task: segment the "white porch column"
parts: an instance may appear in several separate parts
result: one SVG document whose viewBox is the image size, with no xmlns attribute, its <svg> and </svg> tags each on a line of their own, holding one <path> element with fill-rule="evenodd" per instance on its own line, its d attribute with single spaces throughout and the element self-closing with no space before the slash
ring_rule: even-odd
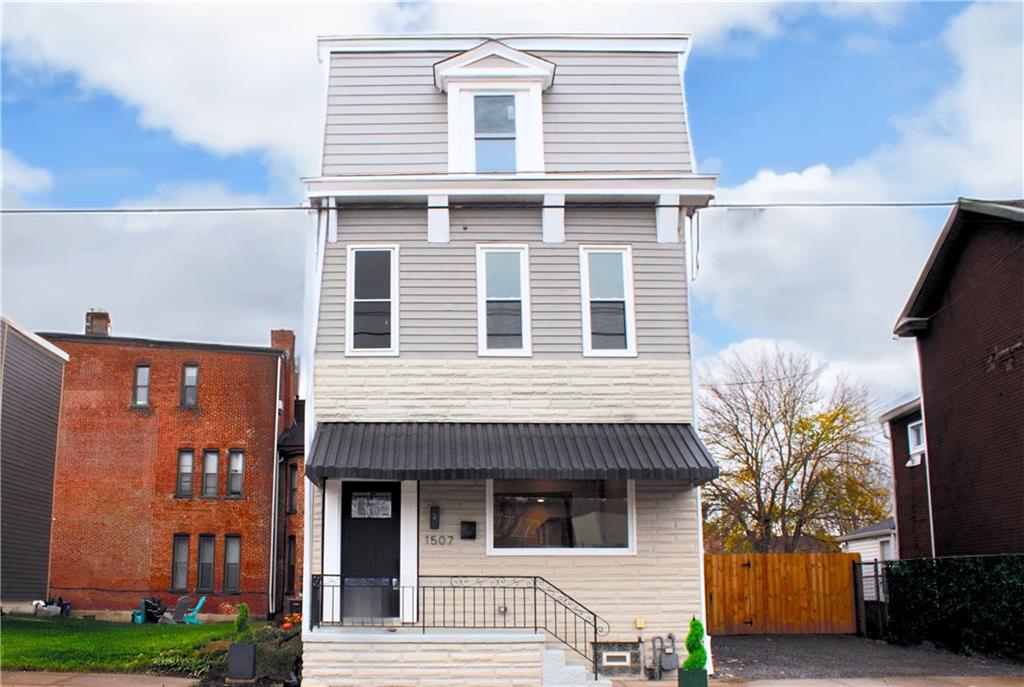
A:
<svg viewBox="0 0 1024 687">
<path fill-rule="evenodd" d="M 418 482 L 413 480 L 401 481 L 400 532 L 400 557 L 401 619 L 403 623 L 416 623 L 416 608 L 418 577 L 418 524 L 419 520 L 418 505 Z"/>
<path fill-rule="evenodd" d="M 322 538 L 323 584 L 322 622 L 341 622 L 341 590 L 336 587 L 341 584 L 341 511 L 342 479 L 326 479 L 324 490 L 324 514 Z"/>
</svg>

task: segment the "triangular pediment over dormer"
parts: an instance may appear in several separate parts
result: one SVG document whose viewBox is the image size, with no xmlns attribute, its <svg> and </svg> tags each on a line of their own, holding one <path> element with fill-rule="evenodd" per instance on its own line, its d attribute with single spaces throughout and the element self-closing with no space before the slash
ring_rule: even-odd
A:
<svg viewBox="0 0 1024 687">
<path fill-rule="evenodd" d="M 553 63 L 522 51 L 513 49 L 497 41 L 488 41 L 470 50 L 456 55 L 434 65 L 435 84 L 442 91 L 447 91 L 449 81 L 535 81 L 542 83 L 542 89 L 548 88 L 553 82 L 555 67 Z"/>
</svg>

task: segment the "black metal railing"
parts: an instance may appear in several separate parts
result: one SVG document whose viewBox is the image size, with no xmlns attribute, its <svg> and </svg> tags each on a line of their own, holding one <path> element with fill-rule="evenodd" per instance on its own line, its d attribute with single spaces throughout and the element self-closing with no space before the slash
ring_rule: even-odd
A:
<svg viewBox="0 0 1024 687">
<path fill-rule="evenodd" d="M 483 630 L 488 629 L 530 629 L 536 632 L 543 631 L 591 664 L 597 678 L 596 643 L 609 629 L 606 621 L 552 583 L 540 576 L 420 576 L 416 586 L 402 586 L 397 578 L 355 578 L 336 575 L 312 575 L 311 626 L 378 627 L 409 627 L 423 630 L 442 628 Z"/>
</svg>

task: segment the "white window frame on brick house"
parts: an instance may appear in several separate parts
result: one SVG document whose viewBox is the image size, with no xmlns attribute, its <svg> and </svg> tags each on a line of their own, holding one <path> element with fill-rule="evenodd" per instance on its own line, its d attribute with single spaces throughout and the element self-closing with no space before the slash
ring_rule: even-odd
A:
<svg viewBox="0 0 1024 687">
<path fill-rule="evenodd" d="M 439 63 L 434 67 L 435 85 L 448 94 L 448 173 L 477 173 L 475 147 L 475 95 L 512 95 L 515 99 L 516 173 L 544 173 L 544 163 L 542 91 L 552 84 L 554 76 L 554 64 L 525 52 L 512 49 L 496 41 L 490 41 Z"/>
<path fill-rule="evenodd" d="M 921 464 L 922 458 L 926 450 L 926 438 L 924 424 L 923 420 L 919 420 L 907 425 L 907 435 L 909 458 L 905 467 L 914 467 Z M 915 430 L 920 430 L 920 442 L 915 442 L 914 439 Z"/>
<path fill-rule="evenodd" d="M 633 260 L 632 247 L 628 245 L 580 245 L 579 250 L 579 260 L 581 295 L 582 348 L 584 357 L 637 357 Z M 596 349 L 592 347 L 590 277 L 589 256 L 594 253 L 618 253 L 622 255 L 623 265 L 623 276 L 624 310 L 626 333 L 626 347 L 622 349 Z"/>
<path fill-rule="evenodd" d="M 635 481 L 631 479 L 626 480 L 627 508 L 627 526 L 628 546 L 617 548 L 558 548 L 554 547 L 534 548 L 495 548 L 493 544 L 494 528 L 494 479 L 486 479 L 485 518 L 486 556 L 635 556 L 637 548 L 637 527 Z"/>
<path fill-rule="evenodd" d="M 380 244 L 349 244 L 346 249 L 345 325 L 345 345 L 346 357 L 374 357 L 397 356 L 400 351 L 399 259 L 399 245 L 395 243 L 382 243 Z M 355 254 L 364 251 L 390 251 L 390 294 L 391 346 L 387 348 L 355 348 L 353 335 L 355 291 Z"/>
<path fill-rule="evenodd" d="M 478 244 L 476 248 L 478 350 L 478 356 L 513 357 L 532 357 L 532 339 L 529 267 L 530 257 L 528 244 Z M 520 260 L 520 290 L 522 347 L 513 349 L 489 348 L 487 340 L 487 303 L 488 299 L 487 288 L 486 257 L 488 253 L 518 253 Z"/>
</svg>

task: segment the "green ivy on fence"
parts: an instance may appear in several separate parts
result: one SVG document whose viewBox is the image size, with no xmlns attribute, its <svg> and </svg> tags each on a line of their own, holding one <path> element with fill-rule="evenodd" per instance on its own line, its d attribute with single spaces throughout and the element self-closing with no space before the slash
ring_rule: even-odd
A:
<svg viewBox="0 0 1024 687">
<path fill-rule="evenodd" d="M 958 557 L 888 561 L 885 569 L 888 597 L 889 637 L 894 643 L 909 644 L 930 641 L 956 652 L 996 655 L 1024 662 L 1024 555 Z"/>
</svg>

